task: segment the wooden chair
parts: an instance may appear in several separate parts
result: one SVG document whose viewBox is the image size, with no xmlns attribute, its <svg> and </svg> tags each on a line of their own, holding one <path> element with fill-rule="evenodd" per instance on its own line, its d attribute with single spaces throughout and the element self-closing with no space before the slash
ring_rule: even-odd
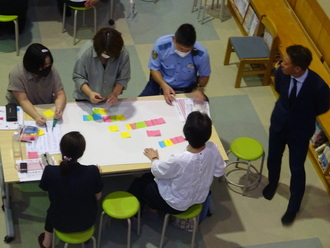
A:
<svg viewBox="0 0 330 248">
<path fill-rule="evenodd" d="M 279 40 L 276 27 L 272 21 L 266 16 L 262 16 L 261 22 L 257 32 L 257 36 L 233 37 L 229 37 L 224 61 L 224 65 L 228 65 L 229 63 L 231 52 L 235 51 L 239 59 L 239 66 L 235 84 L 235 88 L 239 88 L 241 83 L 242 75 L 261 74 L 265 74 L 261 85 L 268 85 L 269 80 L 273 66 L 273 63 L 276 51 L 278 47 Z M 249 70 L 245 70 L 245 64 L 250 64 L 253 68 Z"/>
</svg>

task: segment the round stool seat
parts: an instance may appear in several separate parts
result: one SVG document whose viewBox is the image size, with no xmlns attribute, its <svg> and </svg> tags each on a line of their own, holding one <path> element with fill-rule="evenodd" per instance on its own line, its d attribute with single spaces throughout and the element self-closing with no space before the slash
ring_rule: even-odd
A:
<svg viewBox="0 0 330 248">
<path fill-rule="evenodd" d="M 185 211 L 184 212 L 179 214 L 173 215 L 174 216 L 181 219 L 188 219 L 196 217 L 201 212 L 202 208 L 202 204 L 196 204 L 194 205 L 193 205 Z"/>
<path fill-rule="evenodd" d="M 230 148 L 231 152 L 238 158 L 243 160 L 250 161 L 256 160 L 261 157 L 264 153 L 264 151 L 262 145 L 256 140 L 252 138 L 246 137 L 241 137 L 236 139 L 231 143 Z"/>
<path fill-rule="evenodd" d="M 133 195 L 127 192 L 121 191 L 117 191 L 112 193 L 111 193 L 106 196 L 102 203 L 102 207 L 105 213 L 111 217 L 118 219 L 126 219 L 132 217 L 139 211 L 140 205 L 140 204 L 137 198 Z"/>
<path fill-rule="evenodd" d="M 0 22 L 10 22 L 15 20 L 19 17 L 16 15 L 0 15 Z"/>
<path fill-rule="evenodd" d="M 69 7 L 72 9 L 81 11 L 79 10 L 87 10 L 91 8 L 92 8 L 92 6 L 90 7 L 76 7 L 68 5 L 68 7 Z"/>
<path fill-rule="evenodd" d="M 87 230 L 79 232 L 68 233 L 64 233 L 57 230 L 55 230 L 55 232 L 59 239 L 67 243 L 72 244 L 79 244 L 83 243 L 87 241 L 93 236 L 94 230 L 94 226 L 93 226 Z"/>
</svg>

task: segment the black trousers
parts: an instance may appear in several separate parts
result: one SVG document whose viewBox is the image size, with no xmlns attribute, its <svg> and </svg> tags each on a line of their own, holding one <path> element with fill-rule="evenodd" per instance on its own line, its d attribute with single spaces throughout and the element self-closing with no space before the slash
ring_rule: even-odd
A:
<svg viewBox="0 0 330 248">
<path fill-rule="evenodd" d="M 143 177 L 137 178 L 135 179 L 131 185 L 128 191 L 138 198 L 138 199 L 143 207 L 146 203 L 150 208 L 159 210 L 166 213 L 174 214 L 178 214 L 183 212 L 185 211 L 180 211 L 175 209 L 168 205 L 164 199 L 161 196 L 159 192 L 158 187 L 155 181 L 154 182 L 154 177 L 152 173 L 147 173 L 142 176 Z"/>
<path fill-rule="evenodd" d="M 274 184 L 278 184 L 280 177 L 281 166 L 282 162 L 282 158 L 285 147 L 287 145 L 289 149 L 289 165 L 291 174 L 290 185 L 290 197 L 288 207 L 288 211 L 299 212 L 300 207 L 305 190 L 306 179 L 306 175 L 304 165 L 306 158 L 308 150 L 309 143 L 309 139 L 303 140 L 297 140 L 291 137 L 289 133 L 286 128 L 285 128 L 279 132 L 275 132 L 270 128 L 268 157 L 267 162 L 269 183 Z"/>
</svg>

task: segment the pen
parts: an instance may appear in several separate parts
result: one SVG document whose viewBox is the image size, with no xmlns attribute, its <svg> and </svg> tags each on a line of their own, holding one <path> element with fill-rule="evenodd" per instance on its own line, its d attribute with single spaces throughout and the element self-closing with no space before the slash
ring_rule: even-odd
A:
<svg viewBox="0 0 330 248">
<path fill-rule="evenodd" d="M 45 123 L 46 132 L 48 132 L 47 123 Z"/>
<path fill-rule="evenodd" d="M 52 130 L 52 132 L 57 123 L 57 119 L 53 119 Z"/>
</svg>

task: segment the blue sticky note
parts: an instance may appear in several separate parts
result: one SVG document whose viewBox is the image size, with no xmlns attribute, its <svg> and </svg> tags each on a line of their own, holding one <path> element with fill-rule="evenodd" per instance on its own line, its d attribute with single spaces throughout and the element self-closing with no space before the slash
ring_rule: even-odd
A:
<svg viewBox="0 0 330 248">
<path fill-rule="evenodd" d="M 101 120 L 102 118 L 101 114 L 93 114 L 93 119 L 96 120 Z"/>
<path fill-rule="evenodd" d="M 161 148 L 167 147 L 166 146 L 165 144 L 164 141 L 159 141 L 159 144 Z"/>
</svg>

